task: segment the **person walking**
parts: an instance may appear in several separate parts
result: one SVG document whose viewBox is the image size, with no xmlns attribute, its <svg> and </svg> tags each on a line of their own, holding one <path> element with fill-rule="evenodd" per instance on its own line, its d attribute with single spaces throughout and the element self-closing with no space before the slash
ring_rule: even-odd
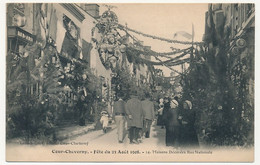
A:
<svg viewBox="0 0 260 165">
<path fill-rule="evenodd" d="M 129 134 L 130 144 L 139 144 L 138 140 L 140 131 L 142 130 L 143 126 L 143 111 L 141 102 L 138 98 L 137 93 L 136 91 L 132 93 L 130 97 L 132 98 L 128 100 L 126 104 L 126 106 L 127 122 L 129 130 Z"/>
<path fill-rule="evenodd" d="M 146 99 L 141 102 L 143 111 L 144 119 L 143 133 L 145 134 L 145 138 L 149 138 L 150 136 L 150 131 L 152 122 L 155 118 L 154 105 L 152 101 L 150 101 L 150 96 L 151 95 L 147 94 L 145 95 Z"/>
<path fill-rule="evenodd" d="M 178 118 L 179 114 L 178 105 L 179 105 L 177 101 L 175 100 L 171 100 L 170 103 L 170 108 L 166 110 L 163 117 L 165 122 L 166 132 L 166 139 L 165 137 L 166 146 L 170 146 L 179 147 L 179 140 L 180 128 L 180 124 Z"/>
<path fill-rule="evenodd" d="M 76 103 L 76 107 L 78 111 L 78 123 L 80 126 L 84 126 L 86 125 L 85 120 L 86 110 L 85 103 L 86 101 L 83 91 L 80 91 L 78 95 L 78 99 Z"/>
<path fill-rule="evenodd" d="M 199 145 L 196 131 L 194 126 L 196 118 L 195 113 L 195 112 L 192 108 L 192 104 L 189 100 L 185 100 L 183 104 L 183 111 L 181 116 L 180 117 L 182 125 L 181 129 L 181 133 L 182 145 L 185 147 L 198 147 Z"/>
<path fill-rule="evenodd" d="M 164 104 L 163 108 L 164 106 L 162 116 L 162 122 L 164 128 L 165 125 L 165 117 L 167 113 L 167 112 L 170 108 L 170 98 L 169 97 L 165 97 L 164 100 Z"/>
<path fill-rule="evenodd" d="M 125 116 L 126 115 L 125 108 L 125 102 L 123 100 L 121 94 L 120 96 L 119 94 L 118 99 L 114 104 L 113 110 L 113 114 L 116 124 L 117 128 L 118 140 L 119 143 L 123 143 L 125 130 L 125 121 L 126 123 Z"/>
</svg>

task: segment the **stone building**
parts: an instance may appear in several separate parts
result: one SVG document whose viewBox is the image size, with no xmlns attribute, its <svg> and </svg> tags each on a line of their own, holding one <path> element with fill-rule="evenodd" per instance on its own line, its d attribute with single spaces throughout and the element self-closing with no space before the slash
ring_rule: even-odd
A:
<svg viewBox="0 0 260 165">
<path fill-rule="evenodd" d="M 113 70 L 115 66 L 119 66 L 129 70 L 136 79 L 137 84 L 147 83 L 151 83 L 151 73 L 146 65 L 136 67 L 134 64 L 129 62 L 125 56 L 125 50 L 127 45 L 131 42 L 122 30 L 119 35 L 114 28 L 113 31 L 100 32 L 100 28 L 99 25 L 103 26 L 106 19 L 115 18 L 112 26 L 116 26 L 118 22 L 116 14 L 109 9 L 100 15 L 99 10 L 100 6 L 97 4 L 88 4 L 82 3 L 78 4 L 64 3 L 39 3 L 35 4 L 29 3 L 9 3 L 7 6 L 7 31 L 8 35 L 7 50 L 12 53 L 12 57 L 8 52 L 7 58 L 13 59 L 17 56 L 23 58 L 26 45 L 36 43 L 43 49 L 46 45 L 46 43 L 51 44 L 57 51 L 58 56 L 52 55 L 52 62 L 56 63 L 60 62 L 63 68 L 68 74 L 73 72 L 74 65 L 78 63 L 82 63 L 88 67 L 95 76 L 99 77 L 100 88 L 102 100 L 108 103 L 110 113 L 111 111 L 111 104 L 113 101 L 113 93 L 111 87 L 111 80 L 114 75 Z M 30 93 L 40 93 L 42 86 L 36 83 L 29 88 Z M 75 91 L 68 90 L 66 101 L 72 105 L 75 95 Z M 13 66 L 7 66 L 7 74 L 8 80 L 13 73 Z M 39 56 L 32 60 L 34 65 L 36 65 L 34 61 L 38 62 L 44 57 L 44 52 L 42 51 Z M 101 54 L 104 49 L 107 52 Z M 124 36 L 124 39 L 120 38 L 119 36 Z M 105 42 L 104 38 L 108 39 Z M 84 74 L 87 75 L 88 71 Z"/>
</svg>

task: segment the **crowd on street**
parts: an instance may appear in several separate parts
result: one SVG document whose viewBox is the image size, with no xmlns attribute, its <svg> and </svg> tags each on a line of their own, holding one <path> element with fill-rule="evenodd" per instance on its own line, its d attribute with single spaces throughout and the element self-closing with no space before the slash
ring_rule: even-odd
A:
<svg viewBox="0 0 260 165">
<path fill-rule="evenodd" d="M 127 133 L 131 144 L 137 144 L 142 143 L 144 138 L 150 138 L 151 125 L 155 124 L 161 128 L 166 130 L 165 141 L 165 146 L 171 146 L 175 148 L 186 147 L 198 147 L 199 145 L 196 131 L 194 127 L 195 117 L 195 113 L 192 109 L 192 104 L 190 100 L 186 100 L 180 105 L 178 96 L 172 97 L 167 97 L 161 98 L 157 101 L 153 101 L 150 94 L 148 93 L 145 94 L 145 99 L 141 101 L 136 94 L 138 92 L 133 92 L 130 99 L 126 101 L 119 95 L 113 106 L 113 114 L 109 115 L 107 111 L 102 111 L 100 121 L 103 127 L 104 134 L 106 133 L 109 122 L 109 118 L 112 117 L 116 124 L 117 130 L 117 137 L 119 143 L 123 143 Z"/>
</svg>

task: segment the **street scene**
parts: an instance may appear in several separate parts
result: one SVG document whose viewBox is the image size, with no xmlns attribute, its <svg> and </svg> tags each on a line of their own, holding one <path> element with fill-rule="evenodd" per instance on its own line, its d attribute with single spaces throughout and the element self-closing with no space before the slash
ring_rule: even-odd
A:
<svg viewBox="0 0 260 165">
<path fill-rule="evenodd" d="M 113 130 L 112 128 L 107 134 L 105 134 L 101 131 L 94 131 L 84 135 L 69 139 L 69 140 L 64 141 L 64 143 L 70 143 L 77 142 L 88 143 L 88 146 L 94 146 L 96 147 L 105 145 L 116 146 L 118 145 L 118 148 L 122 148 L 120 149 L 127 148 L 136 148 L 136 145 L 131 145 L 129 140 L 127 137 L 122 144 L 118 144 L 117 135 L 117 131 L 114 126 Z M 151 130 L 151 138 L 143 139 L 141 144 L 140 142 L 140 148 L 147 146 L 147 144 L 149 144 L 151 148 L 166 148 L 168 147 L 164 147 L 164 139 L 165 129 L 161 129 L 155 126 L 153 126 Z"/>
<path fill-rule="evenodd" d="M 191 161 L 196 159 L 196 154 L 206 156 L 200 160 L 220 160 L 207 156 L 214 155 L 213 150 L 233 149 L 245 152 L 243 157 L 233 157 L 232 161 L 253 161 L 254 135 L 255 37 L 255 4 L 250 3 L 182 4 L 151 4 L 147 3 L 137 4 L 51 3 L 7 3 L 6 26 L 7 30 L 6 49 L 6 161 L 13 161 L 120 161 L 125 160 L 138 161 Z M 38 153 L 46 153 L 45 156 L 28 157 L 29 153 L 36 154 L 36 148 Z M 170 154 L 177 154 L 177 157 L 166 157 Z M 82 157 L 85 153 L 94 157 Z M 106 157 L 96 157 L 100 154 Z M 129 156 L 124 160 L 124 154 Z M 226 157 L 222 160 L 232 160 Z M 76 159 L 73 154 L 81 158 Z"/>
</svg>

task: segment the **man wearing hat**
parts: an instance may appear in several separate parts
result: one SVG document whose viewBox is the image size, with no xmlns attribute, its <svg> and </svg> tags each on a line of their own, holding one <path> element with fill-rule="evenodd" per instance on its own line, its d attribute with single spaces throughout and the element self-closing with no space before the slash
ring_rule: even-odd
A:
<svg viewBox="0 0 260 165">
<path fill-rule="evenodd" d="M 143 133 L 144 133 L 146 138 L 149 138 L 150 136 L 150 131 L 152 122 L 155 118 L 154 109 L 154 105 L 152 101 L 150 101 L 150 96 L 147 92 L 145 95 L 146 99 L 141 102 L 142 104 L 143 111 L 144 117 L 144 124 Z"/>
<path fill-rule="evenodd" d="M 126 123 L 125 118 L 126 113 L 125 110 L 125 103 L 122 98 L 122 94 L 120 94 L 118 95 L 118 99 L 114 104 L 113 111 L 113 115 L 117 126 L 118 142 L 121 143 L 123 143 L 125 128 L 125 121 Z"/>
<path fill-rule="evenodd" d="M 143 111 L 141 102 L 138 98 L 137 93 L 137 91 L 133 91 L 131 95 L 131 99 L 128 100 L 126 104 L 126 108 L 127 120 L 129 130 L 129 134 L 130 144 L 139 144 L 138 140 L 141 129 L 142 131 L 143 125 Z"/>
</svg>

